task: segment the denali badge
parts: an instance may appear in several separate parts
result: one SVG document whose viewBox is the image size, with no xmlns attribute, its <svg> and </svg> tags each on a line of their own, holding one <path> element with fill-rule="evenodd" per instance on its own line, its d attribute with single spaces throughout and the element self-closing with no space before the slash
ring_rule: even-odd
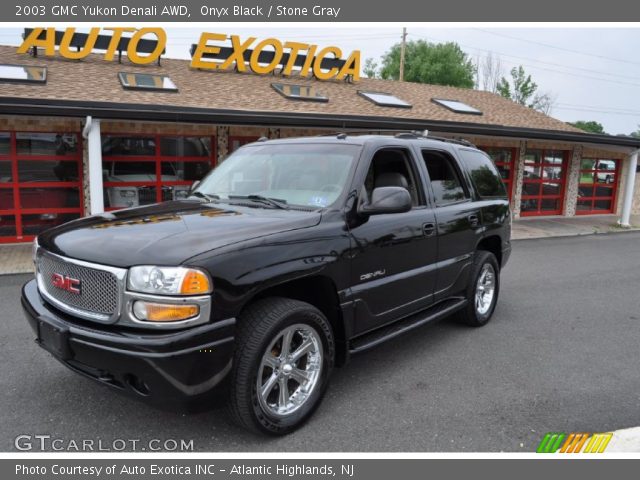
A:
<svg viewBox="0 0 640 480">
<path fill-rule="evenodd" d="M 383 276 L 387 273 L 385 269 L 381 269 L 374 272 L 367 273 L 363 274 L 360 276 L 360 280 L 363 281 L 367 280 L 381 276 Z"/>
<path fill-rule="evenodd" d="M 57 288 L 79 295 L 81 292 L 80 288 L 81 284 L 80 280 L 76 279 L 56 273 L 52 273 L 52 285 Z"/>
</svg>

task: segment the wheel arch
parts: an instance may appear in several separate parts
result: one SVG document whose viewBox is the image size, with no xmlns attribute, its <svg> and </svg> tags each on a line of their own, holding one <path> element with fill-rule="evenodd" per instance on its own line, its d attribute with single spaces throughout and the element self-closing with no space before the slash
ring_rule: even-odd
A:
<svg viewBox="0 0 640 480">
<path fill-rule="evenodd" d="M 243 306 L 243 310 L 256 301 L 267 297 L 283 297 L 298 300 L 311 304 L 323 313 L 332 327 L 336 348 L 335 366 L 339 366 L 346 363 L 348 355 L 346 332 L 343 314 L 340 304 L 337 289 L 332 279 L 324 275 L 314 275 L 295 279 L 267 287 L 257 293 Z"/>
<path fill-rule="evenodd" d="M 497 260 L 499 266 L 502 267 L 502 241 L 500 235 L 492 235 L 482 238 L 475 249 L 486 251 L 493 253 Z"/>
</svg>

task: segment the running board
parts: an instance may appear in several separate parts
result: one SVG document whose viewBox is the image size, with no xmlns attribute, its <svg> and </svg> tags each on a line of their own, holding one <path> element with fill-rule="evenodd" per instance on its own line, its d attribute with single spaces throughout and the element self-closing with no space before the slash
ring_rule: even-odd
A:
<svg viewBox="0 0 640 480">
<path fill-rule="evenodd" d="M 458 298 L 443 301 L 425 310 L 393 323 L 393 324 L 386 326 L 365 334 L 350 341 L 349 353 L 354 354 L 367 350 L 395 337 L 433 321 L 441 319 L 466 306 L 468 302 L 466 298 Z"/>
</svg>

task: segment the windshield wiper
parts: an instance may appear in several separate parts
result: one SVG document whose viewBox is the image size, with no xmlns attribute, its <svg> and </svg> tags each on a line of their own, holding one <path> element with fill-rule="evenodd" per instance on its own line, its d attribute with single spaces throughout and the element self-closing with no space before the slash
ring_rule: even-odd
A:
<svg viewBox="0 0 640 480">
<path fill-rule="evenodd" d="M 286 200 L 271 198 L 256 194 L 252 194 L 250 195 L 229 195 L 228 198 L 231 199 L 245 199 L 264 203 L 277 208 L 286 210 L 290 208 L 286 204 Z"/>
<path fill-rule="evenodd" d="M 208 200 L 218 200 L 221 198 L 217 195 L 213 194 L 205 194 L 199 191 L 193 191 L 195 192 L 191 192 L 189 196 L 193 196 L 201 198 Z"/>
</svg>

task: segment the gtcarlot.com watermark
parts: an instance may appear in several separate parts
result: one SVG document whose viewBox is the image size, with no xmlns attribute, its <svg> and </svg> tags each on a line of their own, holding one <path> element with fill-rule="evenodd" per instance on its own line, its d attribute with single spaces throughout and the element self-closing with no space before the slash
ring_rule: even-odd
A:
<svg viewBox="0 0 640 480">
<path fill-rule="evenodd" d="M 98 439 L 66 439 L 44 434 L 22 434 L 14 438 L 14 447 L 20 451 L 50 451 L 73 452 L 109 452 L 132 451 L 171 451 L 186 452 L 194 450 L 194 441 L 182 439 L 151 439 L 147 440 L 137 439 L 122 439 L 118 438 L 110 440 Z"/>
</svg>

